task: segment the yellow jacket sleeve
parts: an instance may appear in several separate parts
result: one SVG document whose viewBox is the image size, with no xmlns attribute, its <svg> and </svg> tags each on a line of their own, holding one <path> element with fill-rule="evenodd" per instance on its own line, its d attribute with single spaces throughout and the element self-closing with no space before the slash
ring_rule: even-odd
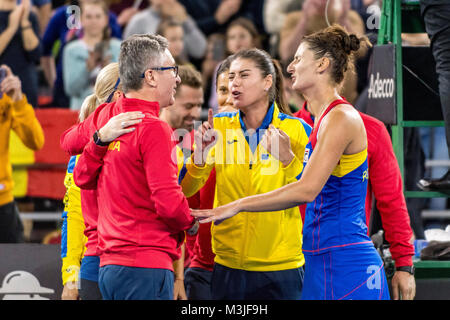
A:
<svg viewBox="0 0 450 320">
<path fill-rule="evenodd" d="M 72 174 L 74 166 L 78 157 L 71 157 L 65 179 L 66 193 L 64 199 L 65 208 L 63 214 L 63 221 L 61 245 L 62 269 L 62 274 L 63 286 L 67 281 L 78 282 L 79 271 L 85 248 L 85 244 L 87 239 L 84 234 L 85 226 L 81 206 L 81 195 L 79 187 L 75 185 Z"/>
<path fill-rule="evenodd" d="M 38 150 L 42 148 L 44 144 L 44 134 L 41 126 L 38 120 L 35 115 L 34 109 L 28 102 L 24 94 L 22 100 L 15 102 L 11 101 L 12 107 L 12 123 L 11 127 L 15 132 L 24 144 L 24 145 L 33 150 Z"/>
<path fill-rule="evenodd" d="M 186 171 L 182 179 L 180 179 L 180 184 L 184 193 L 186 197 L 190 197 L 197 193 L 205 184 L 214 166 L 214 156 L 215 146 L 209 152 L 205 166 L 200 167 L 195 164 L 194 154 L 188 158 L 185 164 L 186 168 Z"/>
</svg>

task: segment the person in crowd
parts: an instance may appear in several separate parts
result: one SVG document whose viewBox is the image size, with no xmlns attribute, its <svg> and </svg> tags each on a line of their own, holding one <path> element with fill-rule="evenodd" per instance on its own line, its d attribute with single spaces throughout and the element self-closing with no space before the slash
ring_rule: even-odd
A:
<svg viewBox="0 0 450 320">
<path fill-rule="evenodd" d="M 184 31 L 182 23 L 181 23 L 176 20 L 170 19 L 162 20 L 155 34 L 161 35 L 167 39 L 169 43 L 169 50 L 174 58 L 177 65 L 181 66 L 183 65 L 187 65 L 195 68 L 189 61 L 185 54 L 184 49 Z"/>
<path fill-rule="evenodd" d="M 226 29 L 231 21 L 239 17 L 243 17 L 253 21 L 261 35 L 266 33 L 263 18 L 263 9 L 265 0 L 248 0 L 244 1 L 240 0 L 179 0 L 181 4 L 185 7 L 187 11 L 195 20 L 200 29 L 208 36 L 214 33 L 223 33 Z"/>
<path fill-rule="evenodd" d="M 450 37 L 450 23 L 448 18 L 450 11 L 450 5 L 448 1 L 442 0 L 421 0 L 420 3 L 422 17 L 423 17 L 426 31 L 431 41 L 430 45 L 433 56 L 436 63 L 436 73 L 438 77 L 439 87 L 439 93 L 441 104 L 441 108 L 445 124 L 445 132 L 448 152 L 450 157 L 450 67 L 450 45 L 449 41 Z M 423 179 L 419 180 L 418 185 L 422 190 L 450 190 L 450 169 L 441 178 L 433 179 Z"/>
<path fill-rule="evenodd" d="M 23 242 L 23 228 L 13 194 L 13 187 L 12 170 L 9 155 L 9 143 L 11 130 L 13 130 L 24 144 L 24 145 L 33 150 L 38 150 L 42 148 L 44 144 L 44 133 L 31 105 L 28 103 L 26 95 L 22 92 L 20 79 L 14 75 L 8 65 L 0 65 L 0 134 L 1 138 L 0 151 L 0 243 L 16 243 Z"/>
<path fill-rule="evenodd" d="M 206 48 L 206 39 L 204 35 L 197 26 L 195 21 L 188 15 L 184 7 L 176 0 L 149 0 L 150 6 L 137 14 L 131 19 L 124 31 L 124 39 L 134 34 L 143 34 L 147 33 L 151 34 L 155 34 L 161 21 L 169 18 L 177 21 L 181 23 L 184 31 L 184 53 L 189 58 L 193 58 L 200 59 L 204 57 Z"/>
<path fill-rule="evenodd" d="M 195 132 L 195 141 L 196 147 L 192 156 L 187 163 L 187 173 L 181 184 L 186 194 L 197 192 L 198 187 L 205 183 L 213 168 L 215 168 L 217 186 L 214 198 L 214 206 L 218 207 L 246 196 L 263 193 L 294 182 L 301 174 L 303 167 L 301 161 L 311 128 L 303 120 L 289 116 L 289 111 L 281 93 L 283 84 L 280 67 L 265 51 L 258 49 L 242 50 L 230 57 L 229 86 L 233 99 L 233 105 L 238 111 L 230 113 L 220 113 L 213 117 L 210 109 L 208 120 Z M 304 258 L 302 252 L 302 222 L 298 207 L 282 211 L 263 213 L 259 215 L 245 214 L 238 216 L 219 226 L 212 226 L 212 247 L 215 254 L 215 263 L 211 281 L 212 299 L 299 299 L 302 291 Z M 271 131 L 278 141 L 273 144 L 267 140 L 262 139 L 264 133 Z M 207 130 L 214 126 L 215 131 L 207 136 Z"/>
<path fill-rule="evenodd" d="M 17 5 L 15 0 L 0 0 L 0 64 L 5 64 L 9 66 L 14 74 L 19 77 L 23 93 L 27 96 L 27 100 L 35 109 L 38 105 L 38 80 L 36 66 L 39 62 L 40 56 L 39 24 L 36 15 L 31 10 L 31 5 L 30 0 L 25 0 Z"/>
<path fill-rule="evenodd" d="M 107 0 L 109 10 L 117 16 L 117 21 L 120 26 L 124 29 L 133 16 L 141 10 L 145 9 L 148 5 L 148 1 L 138 0 Z"/>
<path fill-rule="evenodd" d="M 44 33 L 52 14 L 52 1 L 48 0 L 31 0 L 32 5 L 37 15 L 39 24 L 39 30 L 40 30 L 39 34 L 41 37 Z"/>
<path fill-rule="evenodd" d="M 85 98 L 92 93 L 96 78 L 100 70 L 105 66 L 111 62 L 117 62 L 119 54 L 121 41 L 116 38 L 111 38 L 108 22 L 108 9 L 103 1 L 99 0 L 92 0 L 82 4 L 81 10 L 81 22 L 83 33 L 83 37 L 66 45 L 63 51 L 63 80 L 65 92 L 70 99 L 70 108 L 73 110 L 79 110 Z"/>
<path fill-rule="evenodd" d="M 42 38 L 42 56 L 40 61 L 44 74 L 46 80 L 52 92 L 52 101 L 51 105 L 54 107 L 66 108 L 70 108 L 70 100 L 65 93 L 63 77 L 62 55 L 65 45 L 69 42 L 82 36 L 80 17 L 81 13 L 80 6 L 85 3 L 93 0 L 81 0 L 79 1 L 71 1 L 70 4 L 62 6 L 56 9 L 49 22 Z M 109 26 L 111 30 L 111 37 L 122 39 L 122 33 L 120 25 L 118 24 L 116 15 L 109 11 Z"/>
<path fill-rule="evenodd" d="M 158 117 L 160 109 L 173 104 L 175 89 L 180 81 L 173 58 L 168 50 L 168 44 L 165 38 L 156 35 L 135 35 L 122 42 L 119 60 L 119 73 L 125 95 L 114 103 L 100 106 L 94 113 L 83 122 L 65 132 L 61 138 L 61 146 L 68 151 L 84 151 L 74 172 L 74 181 L 81 188 L 96 187 L 99 194 L 98 201 L 99 209 L 98 228 L 100 255 L 99 285 L 103 298 L 108 300 L 137 299 L 172 299 L 174 286 L 173 261 L 180 258 L 179 248 L 184 240 L 184 230 L 194 234 L 198 228 L 196 221 L 189 216 L 189 207 L 176 178 L 177 166 L 171 159 L 172 150 L 177 146 L 171 141 L 172 129 Z M 128 132 L 115 141 L 111 140 L 109 134 L 100 128 L 113 116 L 124 111 L 141 111 L 145 116 L 142 122 L 130 128 Z M 90 186 L 82 172 L 99 170 L 101 166 L 98 182 Z M 112 178 L 123 182 L 105 183 Z M 128 127 L 128 121 L 123 121 L 123 127 Z M 83 157 L 86 162 L 80 166 Z M 139 166 L 131 165 L 131 161 Z M 78 169 L 82 173 L 77 175 Z M 121 191 L 114 190 L 120 187 Z"/>
<path fill-rule="evenodd" d="M 228 22 L 234 18 L 235 18 L 242 5 L 242 0 L 216 0 L 202 1 L 180 0 L 180 3 L 185 7 L 187 11 L 197 22 L 198 26 L 207 37 L 215 33 L 224 31 Z"/>
<path fill-rule="evenodd" d="M 283 63 L 287 63 L 292 60 L 297 48 L 303 37 L 317 31 L 321 30 L 330 24 L 337 23 L 344 27 L 350 32 L 354 33 L 360 36 L 364 35 L 365 31 L 364 23 L 358 13 L 350 9 L 350 0 L 330 0 L 329 3 L 325 0 L 305 0 L 301 9 L 303 10 L 290 12 L 287 16 L 284 24 L 280 33 L 280 40 L 278 53 Z M 340 94 L 344 97 L 351 103 L 355 102 L 358 96 L 357 86 L 358 84 L 358 79 L 356 74 L 347 72 L 342 87 Z M 353 56 L 355 61 L 366 54 L 367 50 L 364 46 Z M 339 5 L 334 5 L 335 1 Z"/>
<path fill-rule="evenodd" d="M 79 155 L 70 158 L 64 183 L 66 187 L 66 193 L 64 199 L 65 208 L 63 214 L 61 249 L 63 290 L 62 295 L 62 300 L 98 300 L 102 299 L 98 284 L 99 255 L 97 251 L 97 223 L 98 211 L 96 190 L 82 190 L 73 182 L 73 171 L 78 161 Z M 119 72 L 118 63 L 111 63 L 100 71 L 95 84 L 94 93 L 86 98 L 80 110 L 79 117 L 80 122 L 84 121 L 100 104 L 116 101 L 122 94 L 122 87 L 119 81 Z M 123 119 L 128 114 L 119 114 L 106 124 L 110 126 L 114 124 L 115 118 L 128 121 L 132 119 Z"/>
<path fill-rule="evenodd" d="M 211 300 L 211 280 L 214 263 L 214 254 L 211 247 L 211 223 L 201 224 L 193 246 L 191 263 L 185 273 L 185 286 L 188 300 Z M 233 106 L 231 95 L 228 88 L 228 75 L 230 63 L 230 59 L 225 59 L 221 64 L 217 72 L 216 82 L 218 106 L 219 113 L 228 112 L 233 112 L 237 111 Z M 213 208 L 214 195 L 216 184 L 215 169 L 213 168 L 208 179 L 203 187 L 199 191 L 199 209 L 208 209 Z"/>
<path fill-rule="evenodd" d="M 389 290 L 382 261 L 367 233 L 365 206 L 368 178 L 367 149 L 367 139 L 364 124 L 356 109 L 338 94 L 338 90 L 351 60 L 349 56 L 358 50 L 362 41 L 367 40 L 348 33 L 340 26 L 334 25 L 305 37 L 302 41 L 288 70 L 292 75 L 294 88 L 302 93 L 312 113 L 318 115 L 314 121 L 314 127 L 305 150 L 303 172 L 299 180 L 270 192 L 239 199 L 210 211 L 193 211 L 192 215 L 209 222 L 221 225 L 241 215 L 260 215 L 265 211 L 277 211 L 307 203 L 307 207 L 303 235 L 303 250 L 306 262 L 302 299 L 389 299 Z M 234 232 L 240 226 L 227 224 L 229 233 Z"/>
</svg>

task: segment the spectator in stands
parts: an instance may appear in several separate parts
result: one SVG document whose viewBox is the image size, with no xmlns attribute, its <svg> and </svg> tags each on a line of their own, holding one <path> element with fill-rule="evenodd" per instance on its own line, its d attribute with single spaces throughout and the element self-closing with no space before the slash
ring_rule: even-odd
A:
<svg viewBox="0 0 450 320">
<path fill-rule="evenodd" d="M 88 2 L 93 0 L 82 0 L 78 1 L 72 1 L 72 6 L 66 5 L 56 9 L 48 24 L 42 39 L 42 45 L 43 49 L 41 61 L 41 65 L 48 84 L 52 90 L 53 96 L 52 106 L 64 108 L 69 108 L 70 104 L 70 100 L 65 93 L 63 81 L 62 64 L 62 53 L 65 46 L 68 42 L 75 39 L 80 36 L 81 26 L 80 21 L 80 8 L 78 5 L 84 2 Z M 121 26 L 117 23 L 117 18 L 113 13 L 109 12 L 109 25 L 111 29 L 111 36 L 120 39 L 122 36 Z"/>
<path fill-rule="evenodd" d="M 21 4 L 17 5 L 15 0 L 0 0 L 0 64 L 5 64 L 9 66 L 14 74 L 18 76 L 22 84 L 22 89 L 27 97 L 28 101 L 33 107 L 37 107 L 38 83 L 36 65 L 39 61 L 40 55 L 39 24 L 36 15 L 31 10 L 31 5 L 30 0 L 24 0 Z"/>
<path fill-rule="evenodd" d="M 182 24 L 184 31 L 184 44 L 185 54 L 189 57 L 200 59 L 204 57 L 206 46 L 206 39 L 201 30 L 197 27 L 196 23 L 187 13 L 184 7 L 177 0 L 148 0 L 150 4 L 148 8 L 136 14 L 130 21 L 124 31 L 124 38 L 128 38 L 130 35 L 137 34 L 155 34 L 162 19 L 174 19 Z"/>
<path fill-rule="evenodd" d="M 167 39 L 169 43 L 169 50 L 174 58 L 177 65 L 188 65 L 194 67 L 188 60 L 184 51 L 184 44 L 185 46 L 184 37 L 184 31 L 182 23 L 181 23 L 176 20 L 170 19 L 162 20 L 158 27 L 156 34 L 161 35 Z"/>
<path fill-rule="evenodd" d="M 277 35 L 281 30 L 284 24 L 287 14 L 292 11 L 296 11 L 300 10 L 304 0 L 264 0 L 264 23 L 266 31 L 267 32 L 272 35 Z"/>
<path fill-rule="evenodd" d="M 42 128 L 34 113 L 32 106 L 28 103 L 26 95 L 22 92 L 20 79 L 12 73 L 11 69 L 5 65 L 1 65 L 0 68 L 0 168 L 0 243 L 16 243 L 23 242 L 23 227 L 19 216 L 17 207 L 14 201 L 13 190 L 12 170 L 9 157 L 9 149 L 10 133 L 12 129 L 25 145 L 32 150 L 38 150 L 42 148 L 44 143 L 44 136 Z"/>
<path fill-rule="evenodd" d="M 180 0 L 180 2 L 186 9 L 189 14 L 193 17 L 204 34 L 208 36 L 214 33 L 225 31 L 226 25 L 233 18 L 235 18 L 242 4 L 242 0 Z"/>
<path fill-rule="evenodd" d="M 124 29 L 132 17 L 141 10 L 146 8 L 148 5 L 148 1 L 138 0 L 107 0 L 108 5 L 110 11 L 117 15 L 117 21 L 120 26 Z"/>
<path fill-rule="evenodd" d="M 70 108 L 74 110 L 80 109 L 85 98 L 93 92 L 96 77 L 101 69 L 111 62 L 117 62 L 120 50 L 120 40 L 115 38 L 110 38 L 110 30 L 108 24 L 108 10 L 104 1 L 92 0 L 82 4 L 81 22 L 83 33 L 82 38 L 74 41 L 66 45 L 63 52 L 63 70 L 64 88 L 66 93 L 70 98 Z"/>
<path fill-rule="evenodd" d="M 287 63 L 292 60 L 296 50 L 303 37 L 325 28 L 330 24 L 337 23 L 343 26 L 347 31 L 355 34 L 361 37 L 365 32 L 365 28 L 364 23 L 358 13 L 350 9 L 350 0 L 305 0 L 301 11 L 295 11 L 288 14 L 284 24 L 280 32 L 279 55 L 283 63 Z M 355 102 L 358 95 L 357 88 L 357 77 L 355 73 L 351 72 L 346 72 L 345 78 L 341 94 L 351 103 Z M 367 53 L 367 48 L 362 48 L 355 55 L 356 60 Z M 333 1 L 339 1 L 339 5 L 333 5 Z M 326 7 L 328 10 L 325 15 Z"/>
<path fill-rule="evenodd" d="M 44 34 L 46 28 L 52 14 L 52 1 L 48 0 L 32 0 L 33 9 L 36 11 L 39 23 L 40 28 L 40 32 L 39 34 L 40 36 Z"/>
<path fill-rule="evenodd" d="M 238 17 L 244 17 L 252 21 L 257 28 L 260 34 L 265 34 L 265 29 L 263 21 L 263 8 L 265 0 L 248 0 L 244 1 L 240 0 L 179 0 L 185 7 L 187 11 L 195 20 L 202 31 L 208 36 L 214 33 L 224 33 L 229 23 Z"/>
</svg>

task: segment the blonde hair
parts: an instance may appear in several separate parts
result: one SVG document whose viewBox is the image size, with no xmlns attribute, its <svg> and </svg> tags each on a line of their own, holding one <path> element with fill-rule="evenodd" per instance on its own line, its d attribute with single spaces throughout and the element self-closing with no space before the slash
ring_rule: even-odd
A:
<svg viewBox="0 0 450 320">
<path fill-rule="evenodd" d="M 116 89 L 115 86 L 119 78 L 119 66 L 117 62 L 109 64 L 102 69 L 97 76 L 94 88 L 94 93 L 85 98 L 80 110 L 79 117 L 80 122 L 86 119 L 96 108 L 98 106 L 106 102 L 109 96 L 114 93 L 115 89 L 121 91 L 122 91 L 122 86 L 120 82 Z"/>
</svg>

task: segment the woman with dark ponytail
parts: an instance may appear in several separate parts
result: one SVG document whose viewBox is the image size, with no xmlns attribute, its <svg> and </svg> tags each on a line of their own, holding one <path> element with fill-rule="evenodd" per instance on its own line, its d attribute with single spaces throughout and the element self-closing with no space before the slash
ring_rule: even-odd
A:
<svg viewBox="0 0 450 320">
<path fill-rule="evenodd" d="M 305 276 L 302 299 L 389 299 L 389 291 L 382 261 L 367 233 L 365 210 L 365 199 L 368 181 L 367 140 L 364 124 L 357 110 L 338 94 L 339 87 L 344 77 L 344 72 L 351 67 L 351 56 L 366 40 L 350 35 L 340 26 L 334 25 L 304 38 L 288 68 L 293 80 L 293 88 L 303 94 L 308 104 L 308 109 L 315 115 L 314 126 L 304 156 L 304 170 L 299 180 L 271 192 L 237 200 L 210 211 L 192 211 L 193 215 L 200 218 L 202 222 L 215 221 L 215 224 L 226 223 L 228 218 L 241 216 L 243 211 L 248 216 L 259 216 L 264 211 L 274 211 L 283 210 L 307 203 L 303 234 L 303 249 L 305 260 Z M 254 215 L 248 212 L 259 212 Z"/>
<path fill-rule="evenodd" d="M 230 57 L 229 78 L 229 87 L 233 100 L 233 107 L 239 111 L 219 113 L 213 117 L 210 109 L 209 119 L 195 133 L 195 149 L 193 155 L 187 165 L 187 173 L 181 184 L 187 197 L 194 194 L 202 187 L 214 167 L 216 174 L 216 184 L 214 208 L 237 200 L 243 197 L 267 192 L 296 181 L 300 177 L 303 168 L 302 161 L 305 148 L 311 128 L 302 120 L 288 115 L 289 110 L 282 96 L 282 75 L 278 63 L 274 63 L 271 58 L 264 50 L 250 49 L 238 52 Z M 304 257 L 302 251 L 302 220 L 298 207 L 276 212 L 266 212 L 258 215 L 247 213 L 237 216 L 219 226 L 212 226 L 212 248 L 215 255 L 215 264 L 212 276 L 212 299 L 300 299 L 302 290 Z M 213 134 L 216 139 L 209 139 Z"/>
</svg>

